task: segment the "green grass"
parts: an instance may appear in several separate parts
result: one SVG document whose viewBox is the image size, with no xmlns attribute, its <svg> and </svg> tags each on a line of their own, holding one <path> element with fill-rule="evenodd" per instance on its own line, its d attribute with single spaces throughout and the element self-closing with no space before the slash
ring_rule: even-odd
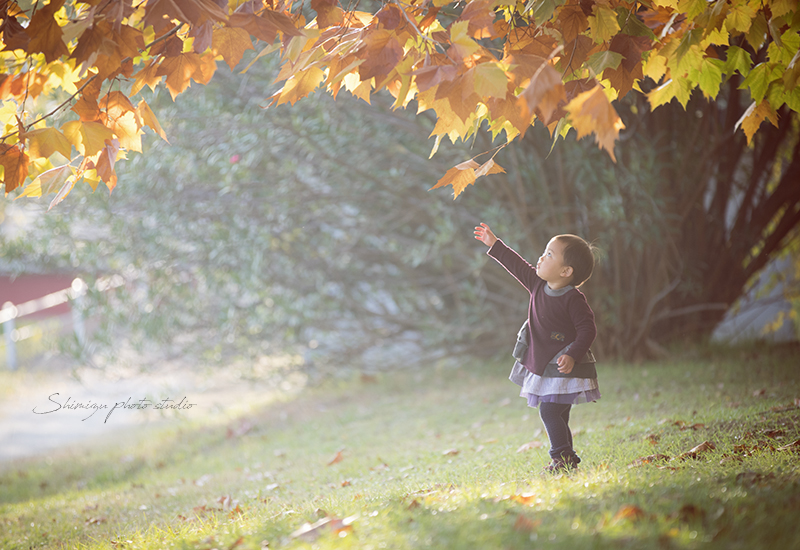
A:
<svg viewBox="0 0 800 550">
<path fill-rule="evenodd" d="M 602 400 L 573 408 L 574 443 L 583 460 L 579 471 L 566 477 L 540 474 L 548 461 L 546 440 L 536 410 L 527 408 L 506 376 L 511 364 L 434 365 L 422 370 L 381 374 L 376 379 L 333 382 L 306 391 L 298 398 L 221 425 L 184 423 L 180 427 L 142 433 L 127 445 L 60 454 L 0 466 L 0 548 L 180 549 L 341 548 L 721 548 L 800 548 L 797 521 L 800 515 L 800 453 L 777 449 L 800 439 L 800 360 L 798 348 L 699 350 L 667 362 L 638 365 L 604 364 L 599 368 Z M 716 449 L 689 459 L 630 466 L 637 458 L 658 454 L 674 457 L 708 440 Z M 321 519 L 330 522 L 301 537 L 292 533 Z M 517 453 L 521 444 L 540 441 L 541 447 Z"/>
</svg>

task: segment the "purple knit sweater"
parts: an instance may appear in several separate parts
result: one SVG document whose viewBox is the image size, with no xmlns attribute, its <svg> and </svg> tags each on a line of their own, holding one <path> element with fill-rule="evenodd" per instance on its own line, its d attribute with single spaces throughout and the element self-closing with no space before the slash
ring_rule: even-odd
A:
<svg viewBox="0 0 800 550">
<path fill-rule="evenodd" d="M 528 312 L 530 327 L 530 338 L 529 347 L 523 365 L 530 371 L 541 376 L 544 372 L 547 364 L 552 359 L 569 344 L 572 344 L 567 354 L 577 361 L 583 358 L 596 336 L 597 329 L 594 320 L 594 315 L 583 293 L 572 287 L 563 294 L 556 296 L 548 295 L 546 291 L 547 283 L 537 275 L 536 268 L 527 262 L 513 250 L 498 239 L 487 253 L 496 260 L 528 290 L 531 295 Z"/>
</svg>

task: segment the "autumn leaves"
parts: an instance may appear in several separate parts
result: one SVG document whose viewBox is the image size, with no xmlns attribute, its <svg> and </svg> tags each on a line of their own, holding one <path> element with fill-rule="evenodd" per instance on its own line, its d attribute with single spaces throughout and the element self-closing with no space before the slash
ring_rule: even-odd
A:
<svg viewBox="0 0 800 550">
<path fill-rule="evenodd" d="M 102 180 L 112 190 L 116 184 L 115 162 L 129 151 L 141 151 L 140 136 L 146 126 L 165 137 L 148 106 L 130 99 L 146 87 L 166 86 L 174 99 L 194 82 L 205 85 L 214 74 L 218 60 L 237 68 L 247 51 L 265 43 L 255 58 L 280 50 L 282 68 L 276 80 L 285 84 L 268 101 L 291 106 L 321 86 L 335 97 L 342 88 L 369 103 L 372 94 L 385 89 L 395 98 L 394 108 L 406 107 L 415 99 L 418 112 L 433 111 L 436 120 L 434 153 L 442 139 L 463 140 L 488 129 L 494 139 L 504 134 L 505 144 L 524 134 L 538 119 L 556 140 L 575 128 L 579 138 L 590 135 L 614 159 L 614 145 L 624 125 L 611 102 L 633 91 L 645 92 L 652 108 L 677 100 L 685 106 L 695 89 L 714 100 L 724 79 L 741 77 L 753 103 L 737 124 L 751 140 L 764 120 L 776 125 L 781 107 L 800 111 L 800 22 L 795 1 L 699 0 L 475 0 L 460 3 L 449 0 L 389 1 L 377 4 L 374 12 L 359 11 L 334 0 L 312 0 L 309 6 L 277 0 L 148 0 L 143 3 L 54 0 L 25 9 L 10 1 L 0 5 L 3 73 L 0 77 L 1 121 L 4 125 L 0 157 L 6 194 L 33 179 L 23 194 L 34 197 L 56 191 L 64 195 L 82 177 L 94 187 Z M 472 160 L 449 171 L 436 186 L 452 185 L 455 197 L 480 176 L 503 171 L 493 160 Z M 71 108 L 69 117 L 53 117 Z M 53 108 L 51 98 L 61 102 Z"/>
</svg>

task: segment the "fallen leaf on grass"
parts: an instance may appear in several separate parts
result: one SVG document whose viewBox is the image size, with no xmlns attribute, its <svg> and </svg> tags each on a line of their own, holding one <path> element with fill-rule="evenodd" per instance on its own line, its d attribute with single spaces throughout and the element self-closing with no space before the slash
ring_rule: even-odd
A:
<svg viewBox="0 0 800 550">
<path fill-rule="evenodd" d="M 716 450 L 716 446 L 712 442 L 708 441 L 704 441 L 704 442 L 700 444 L 686 452 L 682 453 L 676 457 L 671 460 L 685 460 L 688 458 L 696 459 L 702 454 L 712 450 Z"/>
<path fill-rule="evenodd" d="M 650 434 L 645 437 L 645 440 L 652 444 L 653 445 L 657 445 L 660 439 L 660 436 L 656 434 Z"/>
<path fill-rule="evenodd" d="M 420 507 L 421 505 L 417 499 L 415 499 L 408 505 L 407 509 L 415 509 Z"/>
<path fill-rule="evenodd" d="M 670 456 L 663 454 L 656 454 L 638 458 L 629 464 L 629 468 L 642 466 L 646 464 L 650 464 L 655 462 L 666 461 L 670 460 Z"/>
<path fill-rule="evenodd" d="M 341 483 L 341 487 L 346 487 L 351 485 L 351 481 L 349 480 L 343 480 Z"/>
<path fill-rule="evenodd" d="M 454 455 L 458 455 L 460 451 L 457 449 L 450 449 L 443 451 L 442 455 L 447 456 Z"/>
<path fill-rule="evenodd" d="M 315 541 L 324 534 L 332 532 L 340 535 L 352 531 L 352 524 L 358 516 L 350 516 L 343 519 L 332 517 L 325 517 L 312 524 L 306 523 L 290 535 L 290 539 L 300 539 L 309 542 Z"/>
<path fill-rule="evenodd" d="M 623 520 L 627 520 L 636 521 L 646 517 L 644 510 L 637 506 L 633 505 L 624 505 L 617 512 L 612 521 L 616 523 Z"/>
<path fill-rule="evenodd" d="M 341 450 L 336 452 L 336 454 L 330 461 L 325 464 L 329 466 L 330 466 L 337 463 L 342 461 L 344 457 L 342 452 Z"/>
<path fill-rule="evenodd" d="M 530 533 L 534 531 L 541 525 L 542 521 L 541 519 L 532 520 L 524 515 L 523 514 L 519 514 L 516 520 L 513 528 L 517 531 L 526 532 Z"/>
<path fill-rule="evenodd" d="M 528 451 L 532 449 L 537 449 L 543 447 L 544 444 L 540 441 L 531 441 L 524 444 L 519 447 L 516 452 L 518 453 Z"/>
<path fill-rule="evenodd" d="M 95 525 L 103 523 L 106 523 L 107 519 L 108 518 L 102 517 L 93 517 L 85 520 L 85 525 Z"/>
<path fill-rule="evenodd" d="M 511 495 L 510 500 L 528 506 L 533 506 L 536 502 L 536 495 L 533 493 L 522 493 L 518 494 Z"/>
<path fill-rule="evenodd" d="M 753 392 L 753 397 L 765 396 L 767 392 L 767 390 L 763 388 Z"/>
<path fill-rule="evenodd" d="M 792 443 L 789 444 L 778 448 L 777 451 L 782 451 L 782 452 L 786 451 L 793 452 L 800 452 L 800 438 Z"/>
<path fill-rule="evenodd" d="M 785 432 L 781 429 L 767 429 L 769 430 L 765 430 L 761 433 L 767 437 L 775 439 L 780 438 L 785 435 Z"/>
</svg>

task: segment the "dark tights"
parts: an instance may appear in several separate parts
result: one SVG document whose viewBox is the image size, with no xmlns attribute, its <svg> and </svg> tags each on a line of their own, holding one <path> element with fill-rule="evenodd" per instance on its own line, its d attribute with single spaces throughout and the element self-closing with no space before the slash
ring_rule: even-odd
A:
<svg viewBox="0 0 800 550">
<path fill-rule="evenodd" d="M 566 405 L 555 403 L 542 402 L 540 405 L 540 416 L 543 422 L 551 444 L 550 455 L 552 459 L 561 458 L 568 461 L 580 462 L 573 448 L 573 444 L 572 433 L 569 427 L 569 418 L 572 405 Z"/>
</svg>

